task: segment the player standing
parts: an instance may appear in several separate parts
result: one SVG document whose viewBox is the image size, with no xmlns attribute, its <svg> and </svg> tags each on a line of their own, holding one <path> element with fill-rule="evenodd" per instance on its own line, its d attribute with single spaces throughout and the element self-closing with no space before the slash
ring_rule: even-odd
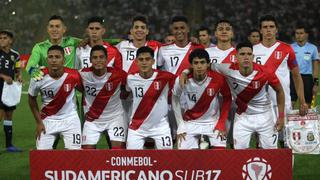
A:
<svg viewBox="0 0 320 180">
<path fill-rule="evenodd" d="M 171 90 L 173 86 L 175 77 L 174 75 L 168 72 L 154 70 L 152 67 L 155 62 L 153 49 L 146 47 L 142 47 L 137 50 L 137 56 L 136 61 L 139 68 L 139 72 L 128 75 L 126 90 L 132 92 L 133 99 L 131 119 L 128 132 L 127 145 L 127 149 L 142 149 L 145 142 L 145 138 L 153 138 L 157 149 L 172 149 L 173 144 L 172 142 L 171 133 L 168 120 L 168 99 L 171 95 Z"/>
<path fill-rule="evenodd" d="M 158 50 L 161 45 L 161 43 L 157 41 L 151 40 L 147 40 L 147 36 L 149 33 L 148 23 L 146 17 L 142 16 L 136 16 L 132 21 L 132 25 L 130 30 L 130 34 L 132 38 L 131 40 L 125 40 L 121 42 L 116 46 L 120 52 L 122 56 L 122 69 L 126 72 L 130 73 L 138 71 L 138 67 L 135 60 L 136 56 L 137 49 L 144 46 L 148 46 L 154 50 L 154 58 L 156 58 L 158 53 Z M 156 64 L 154 64 L 152 68 L 156 68 Z"/>
<path fill-rule="evenodd" d="M 201 27 L 198 31 L 198 37 L 200 44 L 204 46 L 206 48 L 212 47 L 216 46 L 210 41 L 212 40 L 211 37 L 211 32 L 208 27 Z"/>
<path fill-rule="evenodd" d="M 106 68 L 107 51 L 103 45 L 96 45 L 91 48 L 90 59 L 92 66 L 89 68 L 85 68 L 80 71 L 84 89 L 84 103 L 85 121 L 83 129 L 83 143 L 82 147 L 85 149 L 95 149 L 101 134 L 106 130 L 111 141 L 111 149 L 119 149 L 124 147 L 124 143 L 126 139 L 127 129 L 127 121 L 125 118 L 124 111 L 121 103 L 120 96 L 121 88 L 124 88 L 126 79 L 126 72 L 116 69 L 110 67 Z"/>
<path fill-rule="evenodd" d="M 5 30 L 2 31 L 0 31 L 0 122 L 4 118 L 3 122 L 6 141 L 6 150 L 9 152 L 21 152 L 21 149 L 15 147 L 12 143 L 12 139 L 13 129 L 12 127 L 13 123 L 12 119 L 13 117 L 13 113 L 16 108 L 16 106 L 7 107 L 1 100 L 3 90 L 3 86 L 6 81 L 7 84 L 11 84 L 15 77 L 16 80 L 22 82 L 22 79 L 20 69 L 20 58 L 19 53 L 11 49 L 14 40 L 13 33 Z"/>
<path fill-rule="evenodd" d="M 259 44 L 261 41 L 261 35 L 258 29 L 251 29 L 248 35 L 248 39 L 251 44 L 254 45 Z"/>
<path fill-rule="evenodd" d="M 214 148 L 226 148 L 225 128 L 225 124 L 231 104 L 231 96 L 228 84 L 223 76 L 217 72 L 209 71 L 210 61 L 208 53 L 203 49 L 195 49 L 189 54 L 189 59 L 193 72 L 188 78 L 188 82 L 183 90 L 179 84 L 179 80 L 177 77 L 173 90 L 173 98 L 172 102 L 178 126 L 177 136 L 178 140 L 178 149 L 194 149 L 199 148 L 199 138 L 203 135 L 207 135 L 210 141 L 210 145 Z M 185 105 L 183 105 L 184 112 L 182 116 L 180 105 L 180 97 L 185 99 Z M 217 97 L 218 94 L 222 95 L 222 103 L 221 106 Z"/>
<path fill-rule="evenodd" d="M 80 69 L 89 67 L 91 66 L 90 57 L 90 52 L 92 47 L 96 45 L 102 45 L 106 48 L 108 55 L 107 62 L 106 66 L 111 67 L 122 69 L 122 59 L 120 52 L 115 47 L 111 45 L 107 42 L 103 41 L 103 34 L 104 36 L 106 30 L 103 25 L 104 23 L 104 18 L 95 16 L 88 19 L 88 25 L 86 29 L 86 32 L 89 38 L 89 42 L 86 46 L 82 47 L 78 47 L 76 50 L 75 67 L 76 69 Z"/>
<path fill-rule="evenodd" d="M 81 126 L 77 111 L 75 99 L 75 89 L 76 87 L 81 89 L 81 78 L 77 70 L 64 67 L 65 62 L 64 57 L 64 50 L 61 46 L 53 45 L 48 49 L 47 60 L 48 67 L 42 70 L 44 76 L 42 80 L 38 81 L 31 79 L 28 94 L 29 92 L 29 105 L 36 121 L 36 141 L 37 149 L 51 149 L 57 136 L 62 135 L 64 140 L 65 148 L 68 149 L 81 149 Z M 42 101 L 41 112 L 39 109 L 37 101 L 37 97 L 40 92 Z"/>
</svg>

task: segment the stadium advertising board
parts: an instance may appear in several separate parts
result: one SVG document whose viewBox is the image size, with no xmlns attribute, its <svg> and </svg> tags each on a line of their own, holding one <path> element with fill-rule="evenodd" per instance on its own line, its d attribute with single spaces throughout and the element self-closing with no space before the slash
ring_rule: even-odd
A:
<svg viewBox="0 0 320 180">
<path fill-rule="evenodd" d="M 168 179 L 187 180 L 204 179 L 208 180 L 215 179 L 292 179 L 292 154 L 290 149 L 280 149 L 278 150 L 135 150 L 84 150 L 68 151 L 64 150 L 50 151 L 37 151 L 35 150 L 30 152 L 30 163 L 31 179 L 35 180 L 40 179 L 48 179 L 52 180 L 56 179 L 73 180 L 79 179 L 94 180 L 119 179 L 123 180 L 132 179 L 155 179 L 153 180 Z"/>
</svg>

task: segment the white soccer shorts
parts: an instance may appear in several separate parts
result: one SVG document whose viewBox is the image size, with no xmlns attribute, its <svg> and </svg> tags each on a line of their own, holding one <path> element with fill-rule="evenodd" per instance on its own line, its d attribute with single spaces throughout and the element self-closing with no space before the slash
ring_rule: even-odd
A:
<svg viewBox="0 0 320 180">
<path fill-rule="evenodd" d="M 85 121 L 83 128 L 82 144 L 85 145 L 96 145 L 98 142 L 102 133 L 106 130 L 111 141 L 114 141 L 125 142 L 127 133 L 127 129 L 128 125 L 127 126 L 127 121 L 124 116 L 124 114 L 122 114 L 109 121 L 96 121 L 88 122 L 90 121 Z"/>
<path fill-rule="evenodd" d="M 216 123 L 202 123 L 188 122 L 184 122 L 184 125 L 186 129 L 186 133 L 185 140 L 178 142 L 178 149 L 199 149 L 199 139 L 202 135 L 206 135 L 209 137 L 210 145 L 213 147 L 226 147 L 226 139 L 221 139 L 218 135 L 218 131 L 214 131 L 214 126 L 215 128 Z"/>
<path fill-rule="evenodd" d="M 171 134 L 171 130 L 170 129 L 169 124 L 165 125 L 150 129 L 148 131 L 144 131 L 140 129 L 136 130 L 128 129 L 127 148 L 128 149 L 143 149 L 145 141 L 146 138 L 150 138 L 154 139 L 156 147 L 156 149 L 172 149 L 173 145 Z"/>
<path fill-rule="evenodd" d="M 263 149 L 275 149 L 277 148 L 277 144 L 278 134 L 274 127 L 275 123 L 274 122 L 274 117 L 271 107 L 267 112 L 259 114 L 251 115 L 244 113 L 240 115 L 236 113 L 235 117 L 234 130 L 233 128 L 234 142 L 234 148 L 237 149 L 244 149 L 249 148 L 249 144 L 252 132 L 257 132 L 259 136 L 259 143 Z"/>
<path fill-rule="evenodd" d="M 52 147 L 57 136 L 62 135 L 64 141 L 65 149 L 81 149 L 81 125 L 80 120 L 77 114 L 73 114 L 75 115 L 70 115 L 69 117 L 62 120 L 60 120 L 50 119 L 50 117 L 46 118 L 43 122 L 46 131 L 45 135 L 42 131 L 40 138 L 36 140 L 36 146 L 38 150 L 45 150 L 54 148 Z"/>
</svg>

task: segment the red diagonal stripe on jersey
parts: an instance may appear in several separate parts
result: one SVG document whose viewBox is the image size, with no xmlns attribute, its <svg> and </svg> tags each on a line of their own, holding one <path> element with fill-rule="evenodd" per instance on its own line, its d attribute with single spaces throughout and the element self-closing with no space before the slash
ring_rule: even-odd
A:
<svg viewBox="0 0 320 180">
<path fill-rule="evenodd" d="M 91 106 L 86 114 L 86 120 L 91 121 L 92 121 L 99 118 L 109 101 L 112 96 L 120 83 L 122 79 L 116 74 L 118 73 L 112 73 L 112 74 L 104 85 L 103 87 L 97 95 Z M 110 91 L 107 90 L 107 85 L 108 83 L 112 83 L 112 90 Z"/>
<path fill-rule="evenodd" d="M 229 53 L 227 56 L 228 57 L 224 57 L 226 58 L 220 62 L 223 63 L 235 63 L 236 61 L 235 57 L 236 53 L 236 49 L 234 49 L 230 52 Z M 234 59 L 234 61 L 231 61 L 231 59 Z"/>
<path fill-rule="evenodd" d="M 238 94 L 236 100 L 237 108 L 236 112 L 240 115 L 241 113 L 246 111 L 248 106 L 249 101 L 251 101 L 251 99 L 259 93 L 264 86 L 267 80 L 267 77 L 263 77 L 264 75 L 264 73 L 256 68 L 258 67 L 254 65 L 253 69 L 258 71 L 254 78 L 253 79 L 247 86 L 243 91 Z M 258 81 L 260 85 L 259 88 L 253 88 L 255 87 L 254 82 L 256 82 Z M 231 66 L 231 68 L 234 67 L 236 66 Z"/>
<path fill-rule="evenodd" d="M 272 53 L 269 57 L 264 65 L 267 66 L 267 70 L 273 73 L 275 73 L 278 68 L 281 64 L 287 55 L 282 53 L 282 55 L 281 59 L 275 59 L 276 53 L 280 51 L 281 52 L 283 52 L 283 48 L 285 48 L 285 45 L 281 43 L 277 46 L 277 47 Z"/>
<path fill-rule="evenodd" d="M 187 121 L 191 120 L 195 120 L 201 117 L 208 109 L 209 108 L 212 101 L 216 95 L 218 91 L 215 87 L 213 81 L 214 83 L 214 78 L 211 77 L 211 79 L 208 85 L 203 92 L 200 98 L 197 102 L 192 109 L 186 111 L 183 116 L 183 119 Z M 211 96 L 208 95 L 208 89 L 211 88 L 215 90 L 214 94 Z"/>
<path fill-rule="evenodd" d="M 49 116 L 51 116 L 55 114 L 60 111 L 60 110 L 64 105 L 66 101 L 67 98 L 74 89 L 75 85 L 76 85 L 71 73 L 68 73 L 68 74 L 62 85 L 57 93 L 54 97 L 52 101 L 41 109 L 41 118 L 42 120 Z M 65 90 L 64 84 L 65 86 L 66 84 L 70 84 L 71 86 L 69 91 L 67 93 Z"/>
<path fill-rule="evenodd" d="M 135 130 L 137 130 L 142 124 L 146 118 L 147 118 L 158 99 L 162 92 L 164 88 L 167 84 L 170 79 L 169 77 L 168 79 L 167 73 L 159 72 L 158 72 L 157 76 L 153 82 L 152 82 L 147 91 L 144 95 L 137 108 L 138 111 L 135 112 L 133 116 L 132 121 L 129 128 Z M 160 86 L 158 90 L 155 89 L 155 82 L 159 82 L 160 80 Z"/>
<path fill-rule="evenodd" d="M 184 57 L 181 63 L 180 64 L 180 65 L 175 74 L 176 75 L 180 75 L 182 72 L 184 70 L 188 68 L 189 68 L 190 64 L 189 61 L 188 57 L 189 59 L 189 55 L 194 48 L 195 50 L 195 46 L 191 45 Z"/>
<path fill-rule="evenodd" d="M 129 69 L 128 70 L 128 74 L 130 74 L 135 73 L 139 71 L 139 68 L 136 62 L 136 58 L 135 58 L 132 63 Z M 155 51 L 157 50 L 160 45 L 160 43 L 156 44 L 158 43 L 155 41 L 148 41 L 145 45 L 149 47 Z"/>
</svg>

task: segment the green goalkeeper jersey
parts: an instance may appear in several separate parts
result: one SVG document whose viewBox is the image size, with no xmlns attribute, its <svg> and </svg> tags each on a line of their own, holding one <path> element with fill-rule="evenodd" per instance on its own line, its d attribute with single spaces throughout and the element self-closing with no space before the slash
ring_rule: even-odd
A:
<svg viewBox="0 0 320 180">
<path fill-rule="evenodd" d="M 27 72 L 31 73 L 30 70 L 33 67 L 39 67 L 43 66 L 47 67 L 47 53 L 48 49 L 52 46 L 51 42 L 48 40 L 38 43 L 33 47 L 32 52 L 27 64 L 26 68 Z M 75 60 L 76 49 L 81 39 L 80 39 L 73 37 L 63 37 L 62 41 L 59 45 L 64 48 L 65 58 L 65 67 L 74 68 L 74 58 Z"/>
</svg>

